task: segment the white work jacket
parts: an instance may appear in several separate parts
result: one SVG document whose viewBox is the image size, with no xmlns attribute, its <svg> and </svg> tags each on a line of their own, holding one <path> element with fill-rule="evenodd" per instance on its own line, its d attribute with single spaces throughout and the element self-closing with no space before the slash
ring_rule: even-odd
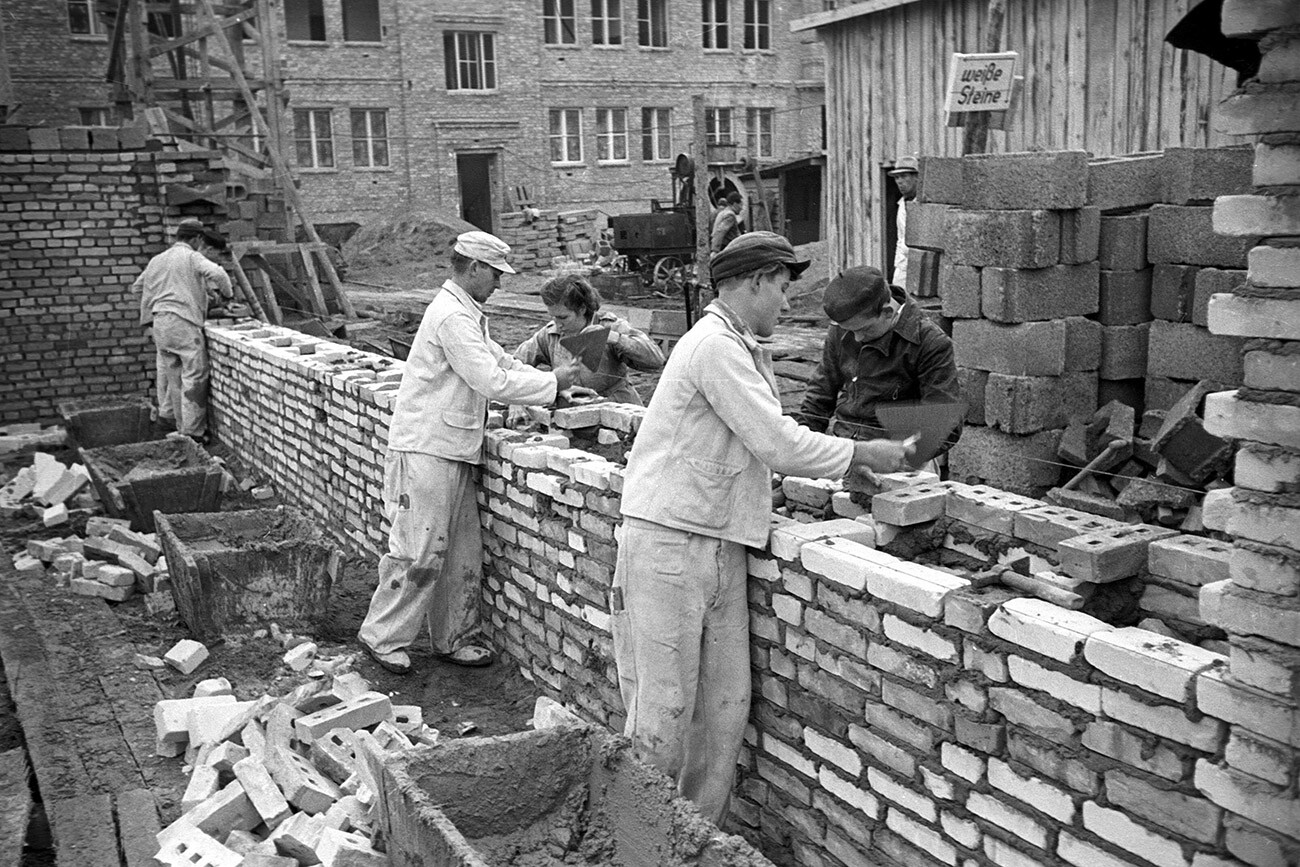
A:
<svg viewBox="0 0 1300 867">
<path fill-rule="evenodd" d="M 390 450 L 424 453 L 450 460 L 477 463 L 481 460 L 488 400 L 524 405 L 553 403 L 557 393 L 557 380 L 553 373 L 540 371 L 519 361 L 490 339 L 486 318 L 480 306 L 452 280 L 447 280 L 427 308 L 409 355 L 394 405 L 388 444 Z"/>
</svg>

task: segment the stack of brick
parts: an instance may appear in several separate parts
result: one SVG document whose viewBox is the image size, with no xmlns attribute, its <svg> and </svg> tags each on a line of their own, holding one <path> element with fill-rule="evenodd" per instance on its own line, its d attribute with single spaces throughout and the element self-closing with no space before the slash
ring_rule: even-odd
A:
<svg viewBox="0 0 1300 867">
<path fill-rule="evenodd" d="M 599 213 L 591 209 L 565 212 L 531 209 L 524 211 L 503 213 L 498 215 L 501 228 L 499 237 L 512 247 L 511 264 L 520 272 L 538 272 L 554 268 L 554 257 L 572 258 L 579 242 L 586 242 L 588 251 L 599 235 L 597 219 Z"/>
<path fill-rule="evenodd" d="M 1098 311 L 1098 210 L 1087 205 L 1088 164 L 1085 152 L 1061 152 L 969 156 L 959 159 L 925 159 L 918 202 L 909 205 L 908 242 L 942 251 L 938 279 L 944 317 L 952 318 L 952 333 L 963 390 L 970 404 L 967 430 L 950 455 L 953 478 L 979 479 L 1019 492 L 1040 493 L 1057 480 L 1056 447 L 1070 417 L 1091 414 L 1097 407 L 1097 373 L 1101 359 L 1101 327 L 1089 317 Z"/>
<path fill-rule="evenodd" d="M 0 186 L 4 191 L 6 218 L 0 236 L 5 251 L 0 274 L 0 420 L 56 419 L 59 400 L 83 396 L 89 389 L 101 394 L 146 392 L 152 386 L 153 350 L 138 323 L 138 300 L 130 287 L 151 256 L 162 251 L 170 240 L 166 229 L 185 215 L 218 220 L 224 211 L 213 203 L 168 204 L 164 192 L 169 185 L 192 183 L 195 176 L 220 170 L 218 156 L 208 152 L 181 152 L 151 149 L 141 128 L 76 127 L 54 128 L 0 127 Z"/>
<path fill-rule="evenodd" d="M 1251 865 L 1296 861 L 1300 816 L 1295 770 L 1296 720 L 1300 691 L 1300 429 L 1300 194 L 1300 6 L 1245 1 L 1224 5 L 1222 27 L 1225 36 L 1258 41 L 1262 56 L 1257 78 L 1219 105 L 1213 121 L 1218 130 L 1231 134 L 1261 137 L 1254 151 L 1251 193 L 1219 197 L 1213 207 L 1213 229 L 1235 242 L 1266 239 L 1247 253 L 1247 281 L 1208 299 L 1208 327 L 1216 336 L 1244 342 L 1243 387 L 1206 397 L 1206 427 L 1211 433 L 1238 440 L 1234 491 L 1223 492 L 1213 504 L 1216 526 L 1235 537 L 1226 578 L 1201 590 L 1201 615 L 1229 633 L 1230 664 L 1213 693 L 1230 715 L 1230 741 L 1223 757 L 1197 766 L 1197 789 L 1229 814 L 1241 842 L 1234 854 Z M 1290 738 L 1275 729 L 1272 721 L 1291 720 Z"/>
</svg>

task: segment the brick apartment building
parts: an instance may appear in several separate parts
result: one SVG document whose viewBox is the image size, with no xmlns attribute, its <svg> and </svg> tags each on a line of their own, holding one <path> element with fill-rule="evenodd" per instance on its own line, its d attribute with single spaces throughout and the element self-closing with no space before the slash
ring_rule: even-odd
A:
<svg viewBox="0 0 1300 867">
<path fill-rule="evenodd" d="M 671 199 L 669 167 L 693 140 L 691 96 L 705 95 L 710 137 L 733 142 L 763 163 L 779 163 L 822 153 L 824 84 L 821 46 L 808 36 L 790 33 L 789 21 L 824 8 L 819 0 L 405 0 L 273 0 L 294 131 L 293 161 L 306 201 L 319 222 L 361 222 L 405 208 L 436 208 L 494 229 L 496 211 L 515 208 L 515 187 L 525 187 L 539 207 L 554 208 L 598 207 L 610 214 L 647 210 L 650 198 Z M 12 121 L 25 124 L 117 124 L 104 74 L 109 54 L 107 29 L 94 13 L 95 0 L 0 0 L 8 89 L 0 98 L 17 109 Z"/>
</svg>

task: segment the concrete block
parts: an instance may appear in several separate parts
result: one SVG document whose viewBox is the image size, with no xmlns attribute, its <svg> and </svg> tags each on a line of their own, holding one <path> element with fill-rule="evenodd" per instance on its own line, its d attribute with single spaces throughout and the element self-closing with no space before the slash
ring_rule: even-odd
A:
<svg viewBox="0 0 1300 867">
<path fill-rule="evenodd" d="M 1300 195 L 1242 195 L 1238 196 L 1227 196 L 1217 199 L 1213 207 L 1213 226 L 1215 231 L 1247 247 L 1253 246 L 1254 238 L 1300 235 Z M 1245 261 L 1221 263 L 1231 267 L 1245 267 Z M 1230 98 L 1220 105 L 1226 105 Z"/>
<path fill-rule="evenodd" d="M 1061 220 L 1061 241 L 1060 262 L 1065 265 L 1093 263 L 1098 259 L 1100 240 L 1100 209 L 1089 206 L 1060 212 Z"/>
<path fill-rule="evenodd" d="M 985 394 L 989 372 L 963 367 L 958 367 L 958 383 L 961 394 L 967 401 L 966 423 L 973 425 L 986 425 L 985 414 Z"/>
<path fill-rule="evenodd" d="M 1124 271 L 1142 270 L 1149 266 L 1146 246 L 1148 227 L 1148 216 L 1144 213 L 1100 216 L 1099 223 L 1098 263 L 1101 270 Z"/>
<path fill-rule="evenodd" d="M 1094 320 L 1076 316 L 1071 316 L 1062 320 L 1066 328 L 1064 368 L 1066 372 L 1075 371 L 1095 371 L 1100 367 L 1101 351 L 1101 325 Z"/>
<path fill-rule="evenodd" d="M 949 453 L 950 476 L 957 481 L 984 482 L 1013 492 L 1033 495 L 1056 483 L 1059 472 L 1056 454 L 1061 434 L 1061 430 L 1050 430 L 1026 436 L 1015 436 L 991 428 L 967 426 L 958 442 Z"/>
<path fill-rule="evenodd" d="M 1063 321 L 1022 323 L 1018 325 L 1005 325 L 983 320 L 960 320 L 953 323 L 954 354 L 957 366 L 1019 376 L 1058 376 L 1066 370 L 1066 325 Z"/>
<path fill-rule="evenodd" d="M 1170 264 L 1156 264 L 1152 270 L 1151 297 L 1151 314 L 1153 318 L 1176 322 L 1191 322 L 1195 291 L 1196 278 L 1200 269 L 1194 266 Z"/>
<path fill-rule="evenodd" d="M 1148 226 L 1148 257 L 1151 262 L 1224 267 L 1240 269 L 1246 267 L 1246 255 L 1254 239 L 1240 236 L 1266 233 L 1227 232 L 1220 234 L 1223 230 L 1214 216 L 1220 212 L 1221 204 L 1217 203 L 1213 207 L 1201 206 L 1157 205 L 1151 209 Z M 1229 197 L 1228 201 L 1252 197 Z"/>
<path fill-rule="evenodd" d="M 963 183 L 963 161 L 961 157 L 920 156 L 919 161 L 919 178 L 917 199 L 922 202 L 958 205 L 964 200 Z"/>
<path fill-rule="evenodd" d="M 60 133 L 59 128 L 47 127 L 40 128 L 29 128 L 28 135 L 32 151 L 56 151 L 62 149 Z"/>
<path fill-rule="evenodd" d="M 1228 661 L 1225 656 L 1136 627 L 1126 627 L 1090 636 L 1084 648 L 1084 657 L 1092 666 L 1124 683 L 1154 694 L 1180 702 L 1186 700 L 1198 674 L 1213 667 L 1225 667 Z"/>
<path fill-rule="evenodd" d="M 1108 583 L 1138 574 L 1146 565 L 1149 545 L 1155 540 L 1177 535 L 1177 530 L 1142 524 L 1104 530 L 1064 540 L 1056 546 L 1062 572 L 1079 580 L 1094 583 Z"/>
<path fill-rule="evenodd" d="M 993 210 L 977 211 L 955 209 L 949 213 L 948 224 L 949 243 L 944 252 L 956 263 L 978 266 L 993 266 L 1015 268 L 1044 268 L 1058 263 L 1060 251 L 1060 218 L 1057 213 L 1045 210 Z"/>
<path fill-rule="evenodd" d="M 1169 147 L 1165 149 L 1162 170 L 1164 182 L 1164 203 L 1182 205 L 1211 202 L 1219 196 L 1244 194 L 1252 191 L 1252 171 L 1255 155 L 1250 145 L 1237 147 L 1201 148 Z"/>
<path fill-rule="evenodd" d="M 985 392 L 985 420 L 988 425 L 1010 434 L 1027 434 L 1064 427 L 1072 417 L 1091 416 L 1096 409 L 1096 375 L 1069 373 L 1056 377 L 1028 377 L 989 373 Z"/>
<path fill-rule="evenodd" d="M 1241 354 L 1242 343 L 1241 338 L 1222 336 L 1188 323 L 1177 323 L 1158 320 L 1150 324 L 1148 347 L 1148 375 L 1185 380 L 1207 380 L 1229 384 L 1240 383 L 1244 375 Z"/>
<path fill-rule="evenodd" d="M 1135 379 L 1145 376 L 1148 368 L 1148 346 L 1149 322 L 1131 325 L 1111 325 L 1101 327 L 1101 358 L 1098 374 L 1101 378 L 1111 380 Z"/>
<path fill-rule="evenodd" d="M 981 314 L 980 304 L 981 298 L 981 269 L 972 266 L 959 264 L 949 261 L 947 257 L 942 257 L 939 266 L 938 282 L 943 315 L 952 318 L 979 318 Z"/>
<path fill-rule="evenodd" d="M 905 241 L 909 249 L 920 248 L 943 251 L 946 241 L 946 230 L 947 214 L 952 208 L 948 205 L 929 203 L 917 200 L 905 202 L 907 210 L 906 232 Z"/>
<path fill-rule="evenodd" d="M 1229 578 L 1229 563 L 1232 552 L 1232 544 L 1200 536 L 1181 535 L 1153 541 L 1148 548 L 1148 570 L 1151 574 L 1194 587 L 1200 586 Z"/>
<path fill-rule="evenodd" d="M 1151 153 L 1092 159 L 1089 164 L 1088 186 L 1088 203 L 1097 207 L 1103 212 L 1129 210 L 1162 202 L 1164 181 L 1162 169 L 1163 153 Z"/>
<path fill-rule="evenodd" d="M 1062 265 L 1030 270 L 987 267 L 981 271 L 981 311 L 983 316 L 996 321 L 1009 323 L 1057 319 L 1069 316 L 1089 315 L 1098 311 L 1099 271 L 1095 261 L 1080 265 Z"/>
<path fill-rule="evenodd" d="M 1283 340 L 1300 340 L 1300 298 L 1277 298 L 1245 297 L 1233 295 L 1217 295 L 1210 297 L 1207 308 L 1207 321 L 1210 331 L 1217 335 L 1232 335 Z"/>
<path fill-rule="evenodd" d="M 1083 151 L 1055 151 L 968 155 L 962 158 L 963 207 L 970 209 L 1021 209 L 1044 208 L 1059 210 L 1083 207 L 1087 202 L 1088 180 L 1088 154 Z"/>
<path fill-rule="evenodd" d="M 1204 327 L 1208 325 L 1208 307 L 1210 298 L 1216 294 L 1235 294 L 1246 285 L 1247 272 L 1238 270 L 1229 270 L 1209 268 L 1202 268 L 1196 274 L 1191 310 L 1191 321 L 1196 325 Z"/>
<path fill-rule="evenodd" d="M 256 758 L 247 757 L 233 764 L 232 771 L 267 828 L 273 830 L 291 815 L 291 809 L 287 801 L 264 764 Z"/>
<path fill-rule="evenodd" d="M 183 639 L 170 648 L 163 658 L 166 663 L 181 673 L 187 675 L 197 669 L 207 658 L 209 654 L 207 648 L 199 642 L 188 639 Z"/>
<path fill-rule="evenodd" d="M 90 128 L 82 126 L 68 126 L 58 129 L 61 149 L 71 151 L 90 149 Z"/>
<path fill-rule="evenodd" d="M 1038 599 L 1019 598 L 1005 601 L 988 621 L 989 630 L 1000 638 L 1060 662 L 1069 663 L 1074 661 L 1090 635 L 1113 628 L 1099 620 L 1076 611 L 1071 611 Z"/>
</svg>

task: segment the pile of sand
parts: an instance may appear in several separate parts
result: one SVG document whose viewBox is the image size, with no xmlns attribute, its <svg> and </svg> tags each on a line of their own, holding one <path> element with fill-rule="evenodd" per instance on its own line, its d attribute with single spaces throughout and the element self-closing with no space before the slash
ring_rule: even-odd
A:
<svg viewBox="0 0 1300 867">
<path fill-rule="evenodd" d="M 423 272 L 445 272 L 448 268 L 452 243 L 459 234 L 476 229 L 473 225 L 458 218 L 434 211 L 411 211 L 365 224 L 345 243 L 343 250 L 351 274 L 359 278 L 381 282 L 415 276 Z"/>
</svg>

